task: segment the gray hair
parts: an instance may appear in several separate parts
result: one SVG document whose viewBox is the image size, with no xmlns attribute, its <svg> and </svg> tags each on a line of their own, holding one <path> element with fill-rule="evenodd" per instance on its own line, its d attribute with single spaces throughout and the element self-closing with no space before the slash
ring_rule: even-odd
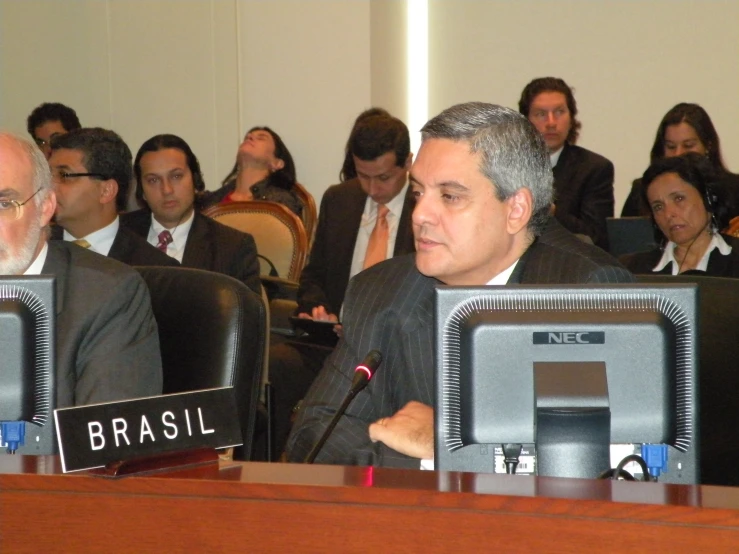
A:
<svg viewBox="0 0 739 554">
<path fill-rule="evenodd" d="M 47 197 L 52 188 L 51 174 L 48 162 L 43 153 L 35 144 L 15 134 L 6 132 L 0 132 L 0 139 L 5 139 L 17 145 L 24 153 L 28 161 L 31 165 L 33 191 L 40 190 L 34 197 L 34 202 L 37 207 L 41 206 L 42 201 Z"/>
<path fill-rule="evenodd" d="M 481 157 L 480 171 L 494 186 L 496 197 L 502 202 L 523 188 L 529 189 L 533 198 L 532 216 L 527 228 L 535 235 L 540 235 L 546 222 L 553 197 L 553 176 L 548 152 L 543 138 L 526 117 L 511 109 L 496 105 L 479 102 L 470 102 L 452 106 L 427 122 L 422 129 L 422 141 L 432 138 L 441 138 L 468 142 L 472 155 L 480 151 Z"/>
</svg>

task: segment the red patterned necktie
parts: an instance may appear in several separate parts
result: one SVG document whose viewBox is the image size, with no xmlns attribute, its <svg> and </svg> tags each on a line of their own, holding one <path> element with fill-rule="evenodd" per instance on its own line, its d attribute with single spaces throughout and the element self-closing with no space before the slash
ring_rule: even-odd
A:
<svg viewBox="0 0 739 554">
<path fill-rule="evenodd" d="M 159 241 L 157 245 L 158 249 L 166 253 L 168 245 L 174 241 L 171 234 L 169 230 L 165 230 L 160 232 L 158 236 Z"/>
</svg>

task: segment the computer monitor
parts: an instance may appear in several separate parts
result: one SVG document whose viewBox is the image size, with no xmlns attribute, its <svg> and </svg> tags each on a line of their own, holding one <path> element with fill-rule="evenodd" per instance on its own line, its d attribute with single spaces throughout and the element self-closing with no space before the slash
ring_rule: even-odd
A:
<svg viewBox="0 0 739 554">
<path fill-rule="evenodd" d="M 595 478 L 644 444 L 667 444 L 668 460 L 660 481 L 695 484 L 699 475 L 697 346 L 696 333 L 697 291 L 695 284 L 655 285 L 454 287 L 438 286 L 436 292 L 435 462 L 437 470 L 504 473 L 502 444 L 521 444 L 523 448 L 519 472 L 546 476 Z"/>
<path fill-rule="evenodd" d="M 55 279 L 51 276 L 0 276 L 0 422 L 25 421 L 25 443 L 16 450 L 15 454 L 36 455 L 53 454 L 57 453 L 53 415 L 56 399 L 55 360 Z M 6 444 L 10 434 L 6 431 L 6 436 L 0 437 L 0 455 L 7 452 Z"/>
</svg>

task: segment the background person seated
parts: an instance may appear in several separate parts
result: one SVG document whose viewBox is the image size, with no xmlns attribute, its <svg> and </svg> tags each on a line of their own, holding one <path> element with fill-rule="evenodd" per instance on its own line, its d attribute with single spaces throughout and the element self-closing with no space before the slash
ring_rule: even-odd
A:
<svg viewBox="0 0 739 554">
<path fill-rule="evenodd" d="M 141 145 L 134 162 L 134 171 L 136 178 L 136 199 L 145 204 L 146 208 L 120 216 L 122 224 L 170 256 L 178 260 L 183 266 L 226 274 L 243 282 L 256 293 L 261 295 L 261 285 L 256 245 L 252 236 L 221 224 L 199 213 L 196 209 L 196 193 L 204 191 L 205 187 L 198 160 L 186 142 L 178 136 L 166 134 L 153 137 Z"/>
<path fill-rule="evenodd" d="M 719 137 L 711 119 L 705 110 L 697 104 L 687 103 L 679 103 L 666 113 L 659 125 L 650 154 L 650 164 L 654 164 L 658 159 L 679 156 L 688 152 L 693 152 L 706 156 L 712 164 L 717 178 L 725 184 L 727 196 L 726 200 L 729 219 L 739 215 L 739 211 L 736 206 L 736 192 L 739 188 L 739 176 L 730 172 L 726 167 L 722 157 Z M 649 205 L 643 203 L 642 177 L 633 181 L 631 190 L 621 212 L 621 217 L 645 216 L 652 215 Z"/>
<path fill-rule="evenodd" d="M 337 323 L 350 278 L 379 261 L 415 251 L 410 218 L 414 203 L 408 184 L 408 171 L 412 160 L 409 132 L 405 124 L 382 109 L 374 108 L 359 115 L 351 132 L 347 146 L 352 161 L 350 170 L 357 177 L 328 188 L 322 199 L 316 236 L 308 263 L 301 273 L 296 314 L 300 317 Z M 289 430 L 289 419 L 293 409 L 305 394 L 333 347 L 311 340 L 271 345 L 270 350 L 270 379 L 275 394 L 276 416 L 275 425 L 277 447 L 282 448 Z M 378 215 L 383 208 L 388 209 L 383 221 Z"/>
<path fill-rule="evenodd" d="M 238 150 L 236 163 L 230 174 L 224 179 L 222 188 L 214 192 L 204 192 L 202 206 L 206 207 L 214 204 L 241 201 L 262 200 L 276 202 L 284 205 L 301 218 L 302 205 L 293 189 L 296 181 L 296 170 L 291 154 L 280 137 L 268 127 L 254 127 L 246 135 Z"/>
<path fill-rule="evenodd" d="M 614 215 L 614 166 L 609 160 L 600 155 L 576 145 L 581 125 L 577 118 L 577 106 L 572 89 L 560 78 L 547 77 L 535 79 L 525 86 L 519 101 L 519 111 L 528 118 L 541 134 L 547 146 L 554 175 L 554 199 L 553 214 L 564 227 L 573 233 L 589 236 L 596 245 L 608 251 L 606 218 Z"/>
<path fill-rule="evenodd" d="M 50 143 L 52 138 L 82 127 L 75 111 L 71 108 L 60 103 L 44 103 L 34 109 L 27 119 L 27 129 L 36 144 L 48 159 L 51 153 Z"/>
<path fill-rule="evenodd" d="M 132 177 L 132 155 L 127 145 L 115 132 L 99 128 L 76 129 L 53 138 L 51 146 L 52 152 L 49 161 L 57 199 L 56 214 L 56 225 L 51 228 L 51 238 L 71 241 L 93 251 L 131 265 L 144 266 L 151 265 L 156 266 L 179 265 L 177 261 L 151 245 L 138 235 L 120 225 L 118 212 L 124 210 Z"/>
<path fill-rule="evenodd" d="M 162 371 L 157 326 L 153 316 L 148 288 L 139 273 L 126 265 L 65 241 L 47 241 L 46 228 L 56 208 L 56 197 L 52 187 L 48 163 L 38 148 L 31 143 L 8 134 L 0 133 L 0 264 L 0 275 L 52 275 L 56 277 L 57 408 L 156 395 L 162 393 Z"/>
<path fill-rule="evenodd" d="M 727 207 L 725 203 L 725 193 L 708 158 L 699 153 L 688 153 L 677 157 L 659 159 L 648 168 L 643 177 L 642 193 L 644 204 L 651 207 L 651 216 L 655 226 L 655 234 L 662 247 L 651 251 L 622 256 L 621 260 L 628 269 L 635 273 L 656 273 L 676 275 L 688 271 L 698 271 L 712 276 L 729 277 L 739 277 L 739 240 L 719 233 L 727 221 Z"/>
</svg>

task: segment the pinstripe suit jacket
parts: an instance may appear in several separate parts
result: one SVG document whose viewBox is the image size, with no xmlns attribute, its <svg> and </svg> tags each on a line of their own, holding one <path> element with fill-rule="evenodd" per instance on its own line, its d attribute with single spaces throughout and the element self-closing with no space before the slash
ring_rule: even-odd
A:
<svg viewBox="0 0 739 554">
<path fill-rule="evenodd" d="M 370 443 L 367 426 L 379 418 L 391 416 L 412 399 L 433 406 L 434 392 L 434 286 L 438 281 L 423 275 L 416 270 L 414 254 L 388 260 L 357 275 L 350 283 L 345 302 L 344 336 L 308 392 L 287 444 L 288 460 L 301 462 L 325 428 L 349 389 L 355 367 L 371 349 L 378 349 L 385 357 L 381 368 L 365 390 L 358 394 L 317 457 L 315 462 L 419 468 L 419 461 L 402 455 L 379 443 Z M 608 254 L 596 247 L 581 242 L 554 220 L 550 220 L 546 229 L 519 260 L 509 283 L 540 284 L 613 283 L 634 281 L 633 276 Z"/>
</svg>

